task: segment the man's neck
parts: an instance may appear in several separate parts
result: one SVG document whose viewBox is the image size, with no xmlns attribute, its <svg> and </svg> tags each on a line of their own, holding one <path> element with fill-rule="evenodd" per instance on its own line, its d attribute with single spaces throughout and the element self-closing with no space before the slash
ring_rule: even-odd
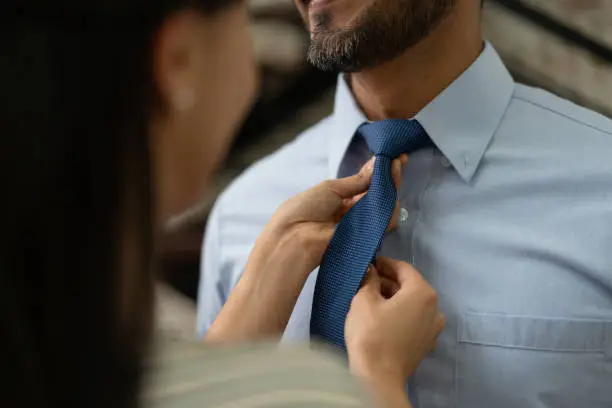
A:
<svg viewBox="0 0 612 408">
<path fill-rule="evenodd" d="M 469 21 L 449 16 L 426 38 L 395 59 L 374 68 L 351 74 L 348 79 L 357 102 L 369 120 L 379 120 L 389 118 L 412 118 L 468 68 L 482 51 L 483 43 L 479 22 Z"/>
</svg>

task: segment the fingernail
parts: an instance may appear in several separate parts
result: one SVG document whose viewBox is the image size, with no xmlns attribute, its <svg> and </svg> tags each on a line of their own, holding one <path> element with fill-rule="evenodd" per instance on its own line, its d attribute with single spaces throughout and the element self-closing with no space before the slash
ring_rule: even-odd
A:
<svg viewBox="0 0 612 408">
<path fill-rule="evenodd" d="M 400 162 L 395 162 L 394 165 L 394 170 L 398 173 L 396 174 L 401 175 L 402 165 L 402 163 Z"/>
<path fill-rule="evenodd" d="M 366 170 L 372 170 L 374 166 L 375 157 L 373 157 L 367 162 L 366 166 Z"/>
<path fill-rule="evenodd" d="M 400 162 L 401 160 L 402 165 L 405 165 L 406 164 L 408 160 L 408 156 L 404 154 L 403 153 L 400 157 Z"/>
</svg>

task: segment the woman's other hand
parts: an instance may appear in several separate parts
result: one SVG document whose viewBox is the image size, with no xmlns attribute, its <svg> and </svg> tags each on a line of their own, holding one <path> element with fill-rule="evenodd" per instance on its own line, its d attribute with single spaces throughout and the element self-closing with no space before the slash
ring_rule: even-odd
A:
<svg viewBox="0 0 612 408">
<path fill-rule="evenodd" d="M 405 262 L 379 257 L 376 262 L 376 267 L 372 266 L 362 287 L 354 298 L 346 321 L 345 334 L 350 366 L 353 373 L 362 379 L 375 395 L 383 399 L 394 398 L 400 399 L 406 397 L 404 392 L 406 381 L 415 371 L 425 355 L 434 348 L 437 337 L 444 327 L 445 319 L 438 309 L 437 293 L 411 265 Z"/>
</svg>

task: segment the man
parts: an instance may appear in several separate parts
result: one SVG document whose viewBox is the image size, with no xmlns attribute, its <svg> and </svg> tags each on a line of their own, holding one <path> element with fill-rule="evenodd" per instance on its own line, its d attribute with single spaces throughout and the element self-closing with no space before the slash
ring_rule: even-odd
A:
<svg viewBox="0 0 612 408">
<path fill-rule="evenodd" d="M 412 263 L 437 290 L 448 324 L 431 356 L 423 362 L 414 379 L 411 397 L 420 408 L 465 407 L 473 408 L 612 407 L 612 121 L 543 91 L 515 84 L 491 45 L 483 42 L 480 26 L 481 0 L 299 0 L 297 5 L 312 35 L 308 58 L 316 67 L 345 73 L 339 78 L 333 114 L 269 157 L 257 163 L 231 185 L 217 203 L 210 218 L 204 249 L 199 305 L 199 331 L 205 332 L 241 273 L 256 236 L 282 201 L 322 180 L 354 173 L 370 157 L 366 143 L 355 131 L 364 122 L 392 118 L 415 118 L 436 146 L 410 154 L 398 196 L 401 208 L 398 228 L 385 237 L 380 254 Z M 301 294 L 285 334 L 287 340 L 307 340 L 316 271 Z"/>
</svg>

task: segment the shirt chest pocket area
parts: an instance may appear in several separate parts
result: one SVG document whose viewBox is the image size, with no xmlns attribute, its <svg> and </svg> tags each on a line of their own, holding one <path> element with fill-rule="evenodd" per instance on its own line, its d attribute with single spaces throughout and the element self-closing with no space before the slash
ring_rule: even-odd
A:
<svg viewBox="0 0 612 408">
<path fill-rule="evenodd" d="M 477 313 L 466 313 L 460 317 L 458 329 L 458 342 L 456 376 L 456 408 L 542 408 L 546 407 L 563 408 L 608 408 L 612 407 L 612 321 L 532 317 Z"/>
</svg>

